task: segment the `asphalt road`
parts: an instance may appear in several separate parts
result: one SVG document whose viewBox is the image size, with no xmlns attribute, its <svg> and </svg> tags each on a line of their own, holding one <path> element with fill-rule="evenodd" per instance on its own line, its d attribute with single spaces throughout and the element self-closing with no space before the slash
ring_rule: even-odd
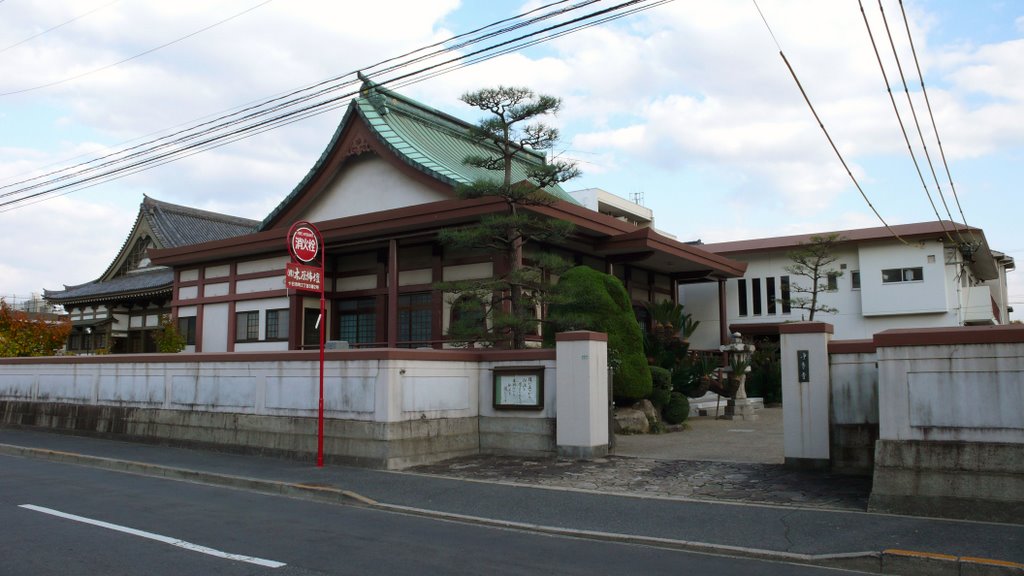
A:
<svg viewBox="0 0 1024 576">
<path fill-rule="evenodd" d="M 851 573 L 821 568 L 560 537 L 459 523 L 351 506 L 343 506 L 17 457 L 0 456 L 0 576 L 94 575 L 269 574 L 281 575 L 344 574 L 486 574 L 490 575 L 579 574 L 614 574 L 817 575 Z M 284 564 L 274 568 L 263 561 Z"/>
</svg>

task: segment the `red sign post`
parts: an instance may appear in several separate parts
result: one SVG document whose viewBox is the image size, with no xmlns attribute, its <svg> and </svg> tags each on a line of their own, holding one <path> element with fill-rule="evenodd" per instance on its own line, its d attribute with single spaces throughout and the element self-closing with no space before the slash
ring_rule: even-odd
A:
<svg viewBox="0 0 1024 576">
<path fill-rule="evenodd" d="M 323 467 L 324 398 L 325 307 L 324 286 L 325 259 L 322 235 L 314 225 L 308 222 L 302 221 L 296 223 L 290 228 L 287 238 L 290 254 L 294 260 L 286 265 L 286 288 L 320 293 L 320 314 L 317 322 L 319 330 L 319 390 L 317 446 L 317 467 Z"/>
</svg>

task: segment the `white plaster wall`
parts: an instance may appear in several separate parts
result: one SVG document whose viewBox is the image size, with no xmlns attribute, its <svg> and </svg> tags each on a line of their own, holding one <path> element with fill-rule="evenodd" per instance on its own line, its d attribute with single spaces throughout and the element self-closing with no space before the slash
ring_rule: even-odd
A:
<svg viewBox="0 0 1024 576">
<path fill-rule="evenodd" d="M 180 276 L 179 274 L 180 281 L 185 282 L 196 281 L 199 277 L 199 273 L 198 269 L 186 269 L 180 271 Z"/>
<path fill-rule="evenodd" d="M 377 276 L 373 274 L 365 275 L 350 277 L 338 278 L 336 282 L 336 291 L 342 291 L 365 290 L 377 288 Z"/>
<path fill-rule="evenodd" d="M 228 303 L 206 304 L 203 309 L 204 316 L 202 327 L 202 346 L 204 352 L 223 352 L 227 351 L 228 322 L 234 320 L 228 318 Z"/>
<path fill-rule="evenodd" d="M 859 250 L 861 266 L 861 277 L 863 312 L 865 316 L 900 314 L 945 313 L 950 310 L 947 286 L 947 273 L 944 261 L 945 255 L 943 244 L 938 241 L 915 243 L 909 246 L 901 244 L 862 245 Z M 919 282 L 902 282 L 883 284 L 881 273 L 884 269 L 918 267 L 923 268 L 924 279 Z M 928 263 L 929 256 L 933 257 L 934 262 Z"/>
<path fill-rule="evenodd" d="M 381 211 L 448 199 L 451 197 L 440 193 L 411 178 L 402 172 L 393 168 L 389 163 L 375 156 L 364 155 L 351 164 L 311 205 L 300 218 L 315 222 Z"/>
<path fill-rule="evenodd" d="M 284 288 L 284 275 L 280 276 L 242 280 L 237 281 L 235 289 L 236 294 L 242 294 L 275 290 L 279 290 Z"/>
<path fill-rule="evenodd" d="M 206 279 L 226 277 L 230 274 L 230 265 L 224 264 L 226 265 L 210 266 L 205 268 L 204 275 Z"/>
<path fill-rule="evenodd" d="M 428 284 L 432 282 L 432 269 L 419 269 L 417 270 L 413 270 L 403 271 L 399 273 L 399 286 L 405 286 L 421 284 Z"/>
<path fill-rule="evenodd" d="M 198 286 L 187 286 L 179 288 L 178 292 L 178 296 L 179 300 L 185 300 L 194 299 L 198 297 Z"/>
<path fill-rule="evenodd" d="M 884 440 L 915 440 L 1024 443 L 1024 344 L 980 344 L 972 345 L 917 346 L 879 348 L 879 412 L 880 438 Z"/>
<path fill-rule="evenodd" d="M 281 256 L 279 257 L 262 259 L 258 260 L 238 262 L 236 266 L 237 274 L 241 275 L 244 274 L 282 270 L 286 267 L 287 262 L 290 260 L 288 256 Z M 284 238 L 281 243 L 284 244 Z"/>
<path fill-rule="evenodd" d="M 859 353 L 857 354 L 830 354 L 831 415 L 833 424 L 843 425 L 852 424 L 878 424 L 878 374 L 876 353 Z"/>
<path fill-rule="evenodd" d="M 229 293 L 229 283 L 225 282 L 220 283 L 210 284 L 203 285 L 203 293 L 204 297 L 211 297 L 224 296 Z"/>
<path fill-rule="evenodd" d="M 487 278 L 492 276 L 493 266 L 492 262 L 480 262 L 482 263 L 448 266 L 444 267 L 442 274 L 444 281 L 457 281 L 470 279 Z"/>
</svg>

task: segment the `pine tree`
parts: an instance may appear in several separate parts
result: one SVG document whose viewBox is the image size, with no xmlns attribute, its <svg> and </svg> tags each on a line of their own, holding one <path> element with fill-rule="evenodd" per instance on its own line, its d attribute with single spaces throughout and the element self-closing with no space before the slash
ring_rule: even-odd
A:
<svg viewBox="0 0 1024 576">
<path fill-rule="evenodd" d="M 818 294 L 832 289 L 829 282 L 841 276 L 842 272 L 831 267 L 838 259 L 833 252 L 837 244 L 843 240 L 837 232 L 822 236 L 820 235 L 811 236 L 808 243 L 801 243 L 798 249 L 788 252 L 787 257 L 794 263 L 784 268 L 792 275 L 805 278 L 809 284 L 792 282 L 790 286 L 790 298 L 778 301 L 793 308 L 808 310 L 808 320 L 813 322 L 816 312 L 836 313 L 839 309 L 820 303 Z"/>
<path fill-rule="evenodd" d="M 544 244 L 556 244 L 570 235 L 574 227 L 567 222 L 541 217 L 527 208 L 550 205 L 558 200 L 546 190 L 579 175 L 574 163 L 563 161 L 546 162 L 536 153 L 550 150 L 558 140 L 558 130 L 535 119 L 558 112 L 560 100 L 552 96 L 538 95 L 526 88 L 498 86 L 464 94 L 460 100 L 490 114 L 471 130 L 471 138 L 493 152 L 464 158 L 467 165 L 494 172 L 495 177 L 482 179 L 456 189 L 460 199 L 494 197 L 503 200 L 506 210 L 485 216 L 475 225 L 441 230 L 440 239 L 446 246 L 484 250 L 495 254 L 496 270 L 503 270 L 488 279 L 441 283 L 440 288 L 453 294 L 454 320 L 449 330 L 449 339 L 512 348 L 523 348 L 528 334 L 536 334 L 539 322 L 537 310 L 544 307 L 553 293 L 550 277 L 566 267 L 565 262 L 542 249 Z M 513 167 L 517 161 L 526 167 L 526 179 L 513 181 Z M 524 258 L 525 249 L 529 244 L 539 249 L 530 253 L 530 261 Z"/>
</svg>

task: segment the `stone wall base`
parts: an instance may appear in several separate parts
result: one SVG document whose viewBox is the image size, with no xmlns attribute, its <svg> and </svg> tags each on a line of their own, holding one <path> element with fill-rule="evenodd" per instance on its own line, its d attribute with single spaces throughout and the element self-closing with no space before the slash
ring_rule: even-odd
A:
<svg viewBox="0 0 1024 576">
<path fill-rule="evenodd" d="M 1024 444 L 911 441 L 879 440 L 876 444 L 873 483 L 869 504 L 869 511 L 1004 522 L 1019 522 L 1024 515 Z"/>
<path fill-rule="evenodd" d="M 555 452 L 555 418 L 497 417 L 479 416 L 480 449 L 481 453 L 500 454 L 512 454 L 534 456 L 549 456 Z"/>
<path fill-rule="evenodd" d="M 112 406 L 100 406 L 52 403 L 0 401 L 0 425 L 99 435 L 130 440 L 209 448 L 234 452 L 314 460 L 317 452 L 317 423 L 316 418 L 257 415 Z M 324 455 L 327 462 L 385 469 L 400 469 L 478 453 L 480 449 L 479 418 L 466 418 L 413 420 L 387 423 L 349 420 L 324 419 Z"/>
<path fill-rule="evenodd" d="M 832 423 L 830 433 L 830 458 L 832 471 L 842 474 L 859 475 L 871 475 L 874 467 L 875 444 L 879 436 L 879 427 L 878 423 L 860 424 L 836 424 Z"/>
</svg>

